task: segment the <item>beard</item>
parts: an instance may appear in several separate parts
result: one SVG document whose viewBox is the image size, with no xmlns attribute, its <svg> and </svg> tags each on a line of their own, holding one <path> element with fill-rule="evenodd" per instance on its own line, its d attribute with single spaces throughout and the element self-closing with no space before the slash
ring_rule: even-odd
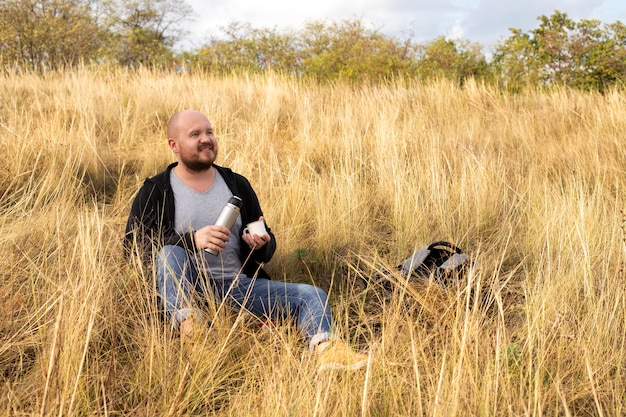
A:
<svg viewBox="0 0 626 417">
<path fill-rule="evenodd" d="M 207 161 L 196 160 L 194 161 L 183 161 L 185 160 L 181 161 L 190 171 L 198 173 L 204 172 L 208 170 L 213 166 L 213 162 Z"/>
<path fill-rule="evenodd" d="M 217 148 L 212 148 L 214 154 L 212 158 L 206 158 L 205 154 L 203 158 L 203 154 L 190 156 L 180 153 L 180 160 L 181 164 L 185 166 L 189 170 L 193 172 L 199 173 L 204 172 L 208 170 L 213 167 L 213 163 L 217 155 Z M 200 149 L 200 154 L 202 151 Z"/>
</svg>

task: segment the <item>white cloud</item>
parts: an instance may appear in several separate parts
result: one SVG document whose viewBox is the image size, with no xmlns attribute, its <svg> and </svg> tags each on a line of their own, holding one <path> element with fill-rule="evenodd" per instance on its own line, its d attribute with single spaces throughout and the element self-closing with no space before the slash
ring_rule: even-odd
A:
<svg viewBox="0 0 626 417">
<path fill-rule="evenodd" d="M 464 38 L 464 31 L 459 21 L 458 20 L 446 36 L 446 39 L 451 40 L 459 40 Z"/>
</svg>

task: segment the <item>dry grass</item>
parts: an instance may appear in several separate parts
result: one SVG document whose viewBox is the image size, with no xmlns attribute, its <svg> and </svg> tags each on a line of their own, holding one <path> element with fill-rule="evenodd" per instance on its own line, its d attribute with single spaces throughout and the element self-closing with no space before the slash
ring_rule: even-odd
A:
<svg viewBox="0 0 626 417">
<path fill-rule="evenodd" d="M 114 415 L 349 416 L 584 415 L 617 416 L 626 414 L 625 279 L 625 162 L 626 100 L 623 90 L 601 95 L 562 90 L 505 95 L 469 82 L 462 89 L 446 83 L 352 87 L 344 85 L 320 86 L 277 76 L 217 78 L 165 73 L 82 70 L 40 77 L 30 74 L 0 75 L 0 150 L 5 161 L 0 171 L 0 415 Z M 277 234 L 279 251 L 268 267 L 276 278 L 315 283 L 329 290 L 339 331 L 359 347 L 369 346 L 373 360 L 364 372 L 318 374 L 295 329 L 289 324 L 259 333 L 244 312 L 206 310 L 212 325 L 194 347 L 183 346 L 155 311 L 151 274 L 121 258 L 121 239 L 129 205 L 141 182 L 172 160 L 164 137 L 165 121 L 176 109 L 194 108 L 205 112 L 217 127 L 221 162 L 247 176 L 256 187 L 269 224 Z M 410 286 L 388 294 L 366 282 L 373 272 L 408 255 L 417 246 L 439 239 L 452 240 L 468 251 L 475 262 L 467 288 L 446 292 L 430 287 Z"/>
</svg>

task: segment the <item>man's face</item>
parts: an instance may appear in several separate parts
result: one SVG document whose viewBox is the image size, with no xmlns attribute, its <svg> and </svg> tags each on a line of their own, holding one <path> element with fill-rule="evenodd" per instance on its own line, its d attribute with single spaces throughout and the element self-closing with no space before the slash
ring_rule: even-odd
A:
<svg viewBox="0 0 626 417">
<path fill-rule="evenodd" d="M 216 138 L 210 122 L 202 113 L 190 111 L 180 114 L 175 132 L 168 140 L 168 144 L 177 157 L 180 164 L 186 166 L 190 171 L 197 172 L 201 172 L 211 168 L 218 154 L 218 147 Z"/>
</svg>

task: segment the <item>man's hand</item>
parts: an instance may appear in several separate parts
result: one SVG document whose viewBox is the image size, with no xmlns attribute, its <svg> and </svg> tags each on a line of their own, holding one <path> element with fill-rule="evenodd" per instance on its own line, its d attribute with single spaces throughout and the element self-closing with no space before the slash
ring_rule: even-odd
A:
<svg viewBox="0 0 626 417">
<path fill-rule="evenodd" d="M 200 249 L 210 249 L 218 253 L 224 250 L 228 241 L 229 241 L 230 230 L 223 226 L 211 225 L 210 226 L 206 226 L 196 231 L 194 237 L 196 247 Z"/>
<path fill-rule="evenodd" d="M 243 240 L 247 243 L 250 248 L 254 250 L 258 250 L 271 240 L 271 237 L 267 234 L 260 235 L 247 233 L 242 235 Z M 264 216 L 260 216 L 258 220 L 264 220 Z"/>
</svg>

